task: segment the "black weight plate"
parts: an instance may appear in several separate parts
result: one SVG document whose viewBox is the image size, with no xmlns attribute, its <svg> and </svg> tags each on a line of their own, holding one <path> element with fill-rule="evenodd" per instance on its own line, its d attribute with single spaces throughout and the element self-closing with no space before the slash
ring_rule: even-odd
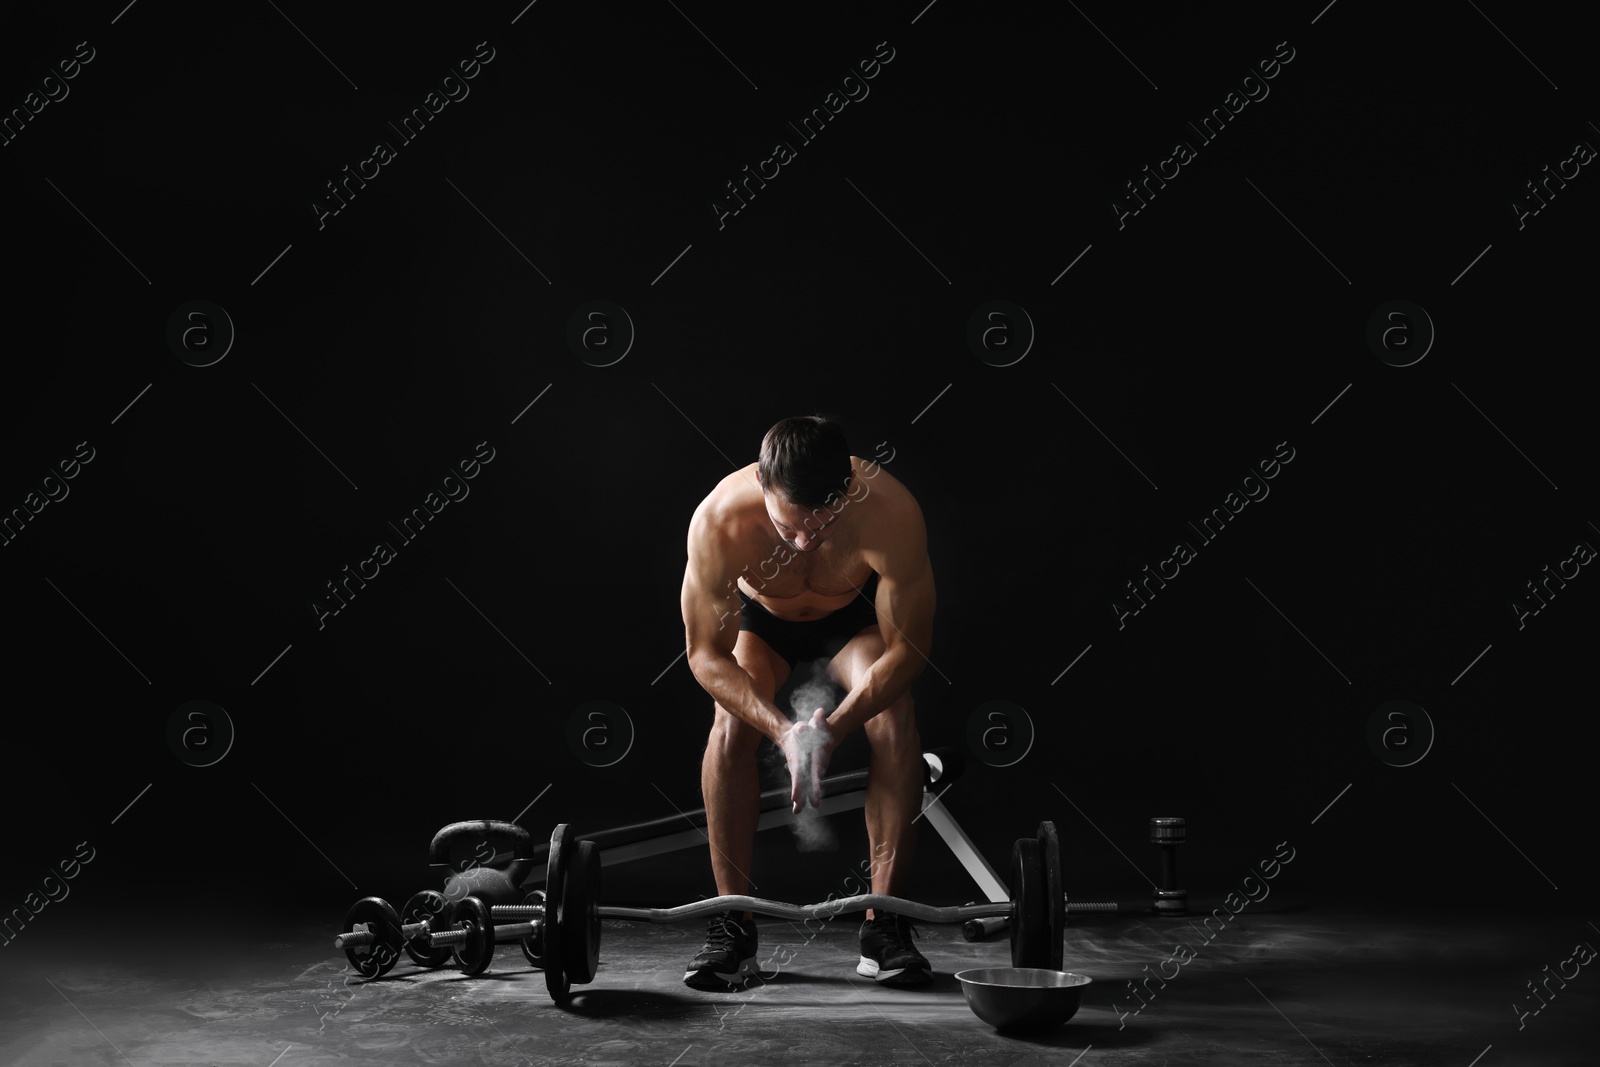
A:
<svg viewBox="0 0 1600 1067">
<path fill-rule="evenodd" d="M 1043 821 L 1039 827 L 1037 837 L 1046 893 L 1046 936 L 1048 945 L 1049 969 L 1062 970 L 1064 957 L 1064 939 L 1067 909 L 1062 876 L 1059 838 L 1053 821 Z"/>
<path fill-rule="evenodd" d="M 399 959 L 404 945 L 404 940 L 399 919 L 391 905 L 379 897 L 366 897 L 356 902 L 346 914 L 342 932 L 351 932 L 361 925 L 374 935 L 375 941 L 370 945 L 347 947 L 344 951 L 350 964 L 365 978 L 372 979 L 380 977 L 389 971 Z"/>
<path fill-rule="evenodd" d="M 570 981 L 565 973 L 561 908 L 572 847 L 567 824 L 558 824 L 552 832 L 548 857 L 545 887 L 545 919 L 543 934 L 544 973 L 550 997 L 558 1003 L 565 1003 L 570 993 Z"/>
<path fill-rule="evenodd" d="M 1048 968 L 1049 962 L 1044 875 L 1039 855 L 1039 841 L 1035 838 L 1020 838 L 1014 843 L 1011 878 L 1012 910 L 1010 933 L 1012 966 L 1022 968 Z"/>
<path fill-rule="evenodd" d="M 576 844 L 567 874 L 561 909 L 562 947 L 563 967 L 571 984 L 585 984 L 593 981 L 598 967 L 601 927 L 598 913 L 601 871 L 598 847 L 591 840 L 579 840 Z"/>
<path fill-rule="evenodd" d="M 451 910 L 452 927 L 467 930 L 468 938 L 454 946 L 455 957 L 463 974 L 470 976 L 479 974 L 486 970 L 492 959 L 495 945 L 494 928 L 488 905 L 477 897 L 469 896 L 455 904 Z"/>
<path fill-rule="evenodd" d="M 412 896 L 401 909 L 400 918 L 403 925 L 424 922 L 430 922 L 430 930 L 437 931 L 447 929 L 449 924 L 448 907 L 445 897 L 437 891 L 423 890 Z M 405 940 L 405 951 L 417 965 L 431 969 L 439 967 L 450 961 L 453 954 L 452 946 L 429 947 L 419 936 Z"/>
<path fill-rule="evenodd" d="M 541 928 L 520 939 L 521 949 L 531 965 L 543 969 L 543 934 Z M 546 898 L 545 892 L 540 889 L 533 889 L 528 892 L 524 900 L 525 904 L 536 906 L 542 909 Z M 542 914 L 536 914 L 535 919 L 543 919 Z"/>
</svg>

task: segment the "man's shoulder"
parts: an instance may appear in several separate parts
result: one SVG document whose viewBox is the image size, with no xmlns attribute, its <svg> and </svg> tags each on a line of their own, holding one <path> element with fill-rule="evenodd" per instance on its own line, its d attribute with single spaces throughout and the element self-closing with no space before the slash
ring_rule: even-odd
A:
<svg viewBox="0 0 1600 1067">
<path fill-rule="evenodd" d="M 707 494 L 697 506 L 690 523 L 690 537 L 717 541 L 736 540 L 746 535 L 755 509 L 759 508 L 760 495 L 754 472 L 755 465 L 751 464 L 748 468 L 737 470 L 722 478 Z"/>
<path fill-rule="evenodd" d="M 925 552 L 925 522 L 920 505 L 909 488 L 881 467 L 877 467 L 871 477 L 863 477 L 868 489 L 861 501 L 866 513 L 860 537 L 860 548 L 877 571 L 886 557 L 903 555 L 906 551 Z"/>
<path fill-rule="evenodd" d="M 865 492 L 856 494 L 863 503 L 875 501 L 876 522 L 892 524 L 905 521 L 912 516 L 920 517 L 920 507 L 912 491 L 883 467 L 869 462 L 858 468 L 858 476 L 865 487 Z"/>
</svg>

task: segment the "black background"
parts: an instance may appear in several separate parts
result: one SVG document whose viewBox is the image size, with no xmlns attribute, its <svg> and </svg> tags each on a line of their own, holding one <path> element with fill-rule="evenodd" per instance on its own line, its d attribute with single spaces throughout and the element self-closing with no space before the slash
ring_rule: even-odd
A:
<svg viewBox="0 0 1600 1067">
<path fill-rule="evenodd" d="M 862 457 L 884 441 L 926 515 L 939 595 L 932 663 L 913 686 L 926 745 L 963 745 L 971 711 L 996 698 L 1026 707 L 1037 739 L 1016 767 L 972 765 L 944 801 L 997 867 L 1043 817 L 1063 828 L 1068 889 L 1078 898 L 1139 898 L 1158 871 L 1147 818 L 1185 815 L 1184 884 L 1204 903 L 1287 840 L 1298 855 L 1279 888 L 1324 902 L 1545 909 L 1582 904 L 1576 809 L 1590 794 L 1594 582 L 1586 569 L 1520 631 L 1510 598 L 1597 533 L 1589 368 L 1595 193 L 1587 167 L 1519 232 L 1511 198 L 1595 131 L 1588 42 L 1532 8 L 1404 16 L 1377 4 L 1148 9 L 962 5 L 610 6 L 514 2 L 441 11 L 139 4 L 5 11 L 0 55 L 6 110 L 84 39 L 97 55 L 0 155 L 6 273 L 0 505 L 9 512 L 81 440 L 96 457 L 0 554 L 5 613 L 6 911 L 82 840 L 97 854 L 72 885 L 80 917 L 133 906 L 163 922 L 212 903 L 256 923 L 290 913 L 336 921 L 357 894 L 400 900 L 439 877 L 425 866 L 427 840 L 446 821 L 517 816 L 541 840 L 559 820 L 586 831 L 696 808 L 709 696 L 677 655 L 686 523 L 695 506 L 780 417 L 820 410 L 840 418 Z M 1295 450 L 1270 489 L 1120 631 L 1109 600 L 1283 441 Z M 393 564 L 320 629 L 309 602 L 485 439 L 496 458 Z M 720 229 L 708 203 L 883 40 L 896 56 L 798 158 Z M 485 39 L 496 58 L 323 229 L 307 204 Z M 853 813 L 832 856 L 800 854 L 785 831 L 762 834 L 754 877 L 763 896 L 819 900 L 866 851 Z M 701 851 L 607 870 L 608 899 L 673 903 L 715 890 Z M 638 731 L 630 756 L 609 769 L 585 766 L 564 740 L 568 715 L 591 698 L 621 703 Z M 239 732 L 224 762 L 194 769 L 167 748 L 166 719 L 193 698 L 223 705 Z M 626 307 L 639 337 L 620 364 L 588 366 L 564 340 L 572 309 L 597 297 Z M 1038 340 L 1015 366 L 988 366 L 966 346 L 968 315 L 991 298 L 1026 307 Z M 1387 767 L 1366 744 L 1368 716 L 1391 698 L 1424 706 L 1438 735 L 1418 765 Z M 186 366 L 165 342 L 172 310 L 198 298 L 226 307 L 238 337 L 220 364 Z M 1426 307 L 1438 338 L 1419 364 L 1390 367 L 1366 343 L 1367 317 L 1394 298 Z M 1211 145 L 1186 130 L 1283 40 L 1295 56 Z M 1182 138 L 1198 157 L 1120 229 L 1108 202 Z M 927 831 L 907 896 L 955 903 L 978 893 Z M 38 923 L 76 926 L 64 901 Z M 833 767 L 865 766 L 858 738 Z"/>
</svg>

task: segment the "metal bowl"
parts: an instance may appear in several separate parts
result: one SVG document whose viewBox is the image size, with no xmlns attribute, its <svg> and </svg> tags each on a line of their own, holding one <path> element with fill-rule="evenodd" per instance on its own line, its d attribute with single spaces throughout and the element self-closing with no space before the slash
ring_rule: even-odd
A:
<svg viewBox="0 0 1600 1067">
<path fill-rule="evenodd" d="M 1092 980 L 1087 976 L 1071 972 L 1034 968 L 1002 967 L 964 970 L 956 973 L 955 978 L 960 982 L 969 1007 L 981 1019 L 1003 1032 L 1039 1032 L 1056 1027 L 1072 1018 L 1078 1010 L 1083 990 Z"/>
</svg>

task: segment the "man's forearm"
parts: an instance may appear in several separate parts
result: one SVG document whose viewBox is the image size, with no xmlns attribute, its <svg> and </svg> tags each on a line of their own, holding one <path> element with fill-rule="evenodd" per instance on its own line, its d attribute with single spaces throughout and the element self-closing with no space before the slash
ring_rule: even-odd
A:
<svg viewBox="0 0 1600 1067">
<path fill-rule="evenodd" d="M 719 705 L 776 743 L 792 724 L 774 705 L 762 699 L 757 693 L 750 675 L 732 657 L 708 653 L 690 657 L 690 668 L 696 679 Z"/>
<path fill-rule="evenodd" d="M 926 661 L 922 656 L 901 646 L 888 650 L 869 666 L 859 686 L 846 695 L 827 721 L 838 738 L 847 735 L 884 710 L 906 693 Z"/>
</svg>

